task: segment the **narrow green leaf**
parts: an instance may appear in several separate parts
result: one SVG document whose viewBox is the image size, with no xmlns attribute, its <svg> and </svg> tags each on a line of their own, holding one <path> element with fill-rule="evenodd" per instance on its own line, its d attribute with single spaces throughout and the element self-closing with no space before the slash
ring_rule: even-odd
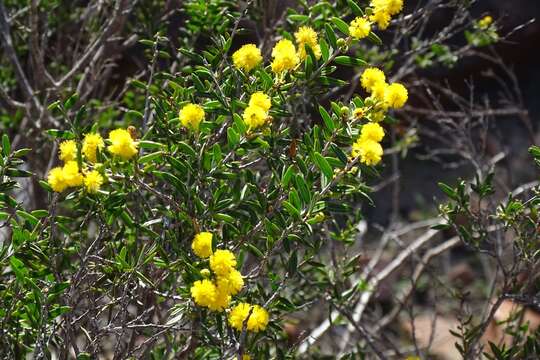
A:
<svg viewBox="0 0 540 360">
<path fill-rule="evenodd" d="M 74 139 L 75 137 L 75 135 L 70 131 L 65 130 L 49 129 L 51 130 L 47 130 L 47 134 L 48 134 L 56 138 L 65 139 Z"/>
<path fill-rule="evenodd" d="M 300 219 L 300 213 L 298 209 L 292 204 L 286 200 L 282 202 L 284 207 L 291 216 L 297 219 Z"/>
<path fill-rule="evenodd" d="M 9 156 L 11 150 L 11 146 L 9 138 L 7 134 L 3 134 L 2 139 L 2 152 L 5 157 Z"/>
<path fill-rule="evenodd" d="M 342 33 L 346 35 L 349 35 L 349 25 L 339 18 L 335 17 L 334 16 L 331 20 Z"/>
<path fill-rule="evenodd" d="M 361 59 L 356 58 L 348 56 L 337 56 L 334 61 L 338 64 L 348 66 L 366 66 L 367 62 Z"/>
<path fill-rule="evenodd" d="M 349 7 L 355 16 L 359 17 L 364 16 L 364 13 L 354 0 L 347 0 Z"/>
<path fill-rule="evenodd" d="M 329 163 L 328 162 L 320 153 L 316 152 L 314 154 L 314 158 L 315 162 L 319 168 L 323 173 L 329 180 L 333 178 L 333 170 Z"/>
<path fill-rule="evenodd" d="M 328 61 L 330 55 L 330 51 L 327 42 L 323 39 L 325 38 L 321 38 L 319 42 L 322 57 L 323 61 Z"/>
<path fill-rule="evenodd" d="M 319 111 L 324 122 L 326 126 L 330 131 L 334 131 L 335 129 L 335 125 L 331 117 L 328 113 L 323 107 L 319 105 Z"/>
<path fill-rule="evenodd" d="M 285 172 L 282 177 L 282 180 L 281 180 L 283 188 L 287 188 L 294 173 L 294 165 L 290 165 Z"/>
<path fill-rule="evenodd" d="M 332 48 L 337 49 L 337 39 L 334 31 L 330 24 L 326 23 L 325 26 L 325 30 L 326 36 Z"/>
<path fill-rule="evenodd" d="M 230 148 L 234 148 L 239 142 L 240 137 L 233 127 L 228 127 L 227 132 L 227 137 L 228 143 Z"/>
<path fill-rule="evenodd" d="M 382 41 L 374 32 L 370 32 L 368 36 L 368 39 L 377 45 L 382 45 Z"/>
<path fill-rule="evenodd" d="M 166 147 L 162 144 L 157 142 L 145 140 L 143 140 L 139 142 L 140 147 L 143 149 L 153 149 L 151 150 L 158 149 L 162 149 Z"/>
</svg>

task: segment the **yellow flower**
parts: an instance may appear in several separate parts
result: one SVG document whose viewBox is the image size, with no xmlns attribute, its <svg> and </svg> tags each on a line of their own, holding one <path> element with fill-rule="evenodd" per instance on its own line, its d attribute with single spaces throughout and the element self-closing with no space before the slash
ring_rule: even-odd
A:
<svg viewBox="0 0 540 360">
<path fill-rule="evenodd" d="M 233 308 L 229 314 L 228 321 L 231 326 L 232 327 L 239 331 L 243 331 L 243 324 L 246 318 L 249 316 L 249 318 L 246 325 L 246 329 L 249 331 L 258 332 L 265 329 L 269 321 L 269 315 L 267 311 L 263 308 L 258 305 L 251 305 L 247 303 L 240 303 Z"/>
<path fill-rule="evenodd" d="M 266 112 L 270 109 L 271 105 L 271 101 L 270 97 L 262 92 L 256 92 L 251 95 L 248 106 L 249 105 L 250 107 L 254 106 L 258 106 Z"/>
<path fill-rule="evenodd" d="M 94 163 L 96 162 L 97 152 L 98 148 L 100 150 L 104 148 L 104 142 L 102 138 L 99 134 L 91 133 L 87 133 L 89 134 L 85 134 L 82 145 L 82 152 L 89 162 Z"/>
<path fill-rule="evenodd" d="M 402 10 L 403 6 L 403 0 L 372 0 L 371 2 L 371 6 L 375 8 L 375 12 L 380 11 L 384 11 L 388 13 L 390 15 L 394 15 L 398 13 Z"/>
<path fill-rule="evenodd" d="M 130 134 L 127 130 L 123 129 L 114 129 L 109 134 L 109 139 L 111 143 L 108 147 L 108 151 L 112 154 L 118 156 L 124 160 L 128 160 L 137 154 L 138 143 L 134 141 Z"/>
<path fill-rule="evenodd" d="M 179 117 L 183 126 L 194 131 L 198 131 L 200 123 L 205 119 L 205 113 L 202 107 L 196 104 L 188 103 L 180 111 Z"/>
<path fill-rule="evenodd" d="M 244 354 L 242 358 L 242 360 L 251 360 L 251 356 L 246 354 Z"/>
<path fill-rule="evenodd" d="M 235 256 L 232 252 L 228 250 L 218 249 L 210 257 L 209 261 L 210 267 L 213 272 L 219 276 L 224 276 L 231 272 L 236 267 L 237 263 Z"/>
<path fill-rule="evenodd" d="M 249 106 L 244 110 L 243 117 L 244 122 L 248 127 L 250 129 L 254 129 L 258 128 L 262 126 L 266 123 L 268 116 L 267 112 L 262 108 L 258 106 Z"/>
<path fill-rule="evenodd" d="M 349 28 L 349 32 L 352 37 L 356 39 L 360 39 L 364 38 L 368 36 L 371 30 L 371 23 L 366 19 L 362 17 L 357 17 L 350 23 Z"/>
<path fill-rule="evenodd" d="M 251 71 L 254 68 L 262 61 L 262 56 L 260 51 L 255 44 L 245 44 L 232 55 L 234 65 L 238 68 L 246 71 L 247 72 Z"/>
<path fill-rule="evenodd" d="M 209 232 L 203 232 L 196 234 L 192 242 L 192 249 L 195 254 L 196 255 L 201 258 L 206 258 L 212 255 L 212 239 L 213 235 Z"/>
<path fill-rule="evenodd" d="M 271 65 L 272 71 L 275 73 L 280 73 L 289 70 L 294 69 L 300 60 L 297 54 L 296 49 L 294 45 L 291 41 L 286 39 L 282 39 L 275 45 L 272 51 L 272 56 L 274 60 Z"/>
<path fill-rule="evenodd" d="M 97 193 L 104 181 L 103 177 L 102 176 L 98 171 L 94 170 L 91 171 L 86 173 L 84 177 L 84 185 L 86 189 L 89 193 Z"/>
<path fill-rule="evenodd" d="M 362 107 L 363 108 L 356 108 L 353 112 L 354 117 L 357 119 L 362 119 L 365 115 L 366 109 Z"/>
<path fill-rule="evenodd" d="M 56 167 L 52 169 L 51 169 L 48 175 L 47 179 L 48 183 L 55 192 L 61 192 L 65 190 L 68 186 L 64 178 L 63 169 L 60 167 Z"/>
<path fill-rule="evenodd" d="M 216 290 L 216 295 L 213 301 L 209 303 L 208 307 L 210 310 L 215 311 L 222 312 L 223 310 L 229 306 L 231 300 L 231 296 L 227 293 L 217 287 Z"/>
<path fill-rule="evenodd" d="M 387 86 L 384 92 L 384 100 L 386 104 L 390 107 L 395 108 L 399 108 L 403 107 L 406 102 L 408 98 L 408 92 L 406 88 L 402 84 L 396 83 L 390 84 L 392 85 Z"/>
<path fill-rule="evenodd" d="M 295 39 L 297 44 L 304 44 L 313 45 L 317 44 L 318 40 L 318 36 L 316 32 L 311 27 L 307 26 L 302 26 L 294 33 Z"/>
<path fill-rule="evenodd" d="M 363 125 L 361 129 L 360 137 L 360 141 L 373 140 L 371 141 L 379 142 L 382 140 L 385 134 L 384 129 L 377 123 L 368 123 L 364 125 Z"/>
<path fill-rule="evenodd" d="M 222 291 L 230 295 L 235 295 L 240 292 L 244 285 L 244 281 L 242 276 L 240 272 L 236 269 L 232 269 L 228 274 L 221 276 L 217 276 L 217 288 Z"/>
<path fill-rule="evenodd" d="M 311 27 L 307 26 L 303 26 L 298 29 L 298 31 L 294 34 L 296 42 L 298 46 L 298 54 L 301 60 L 305 60 L 307 55 L 305 49 L 305 45 L 308 45 L 312 50 L 317 60 L 321 57 L 321 52 L 320 47 L 318 43 L 318 36 L 316 32 Z"/>
<path fill-rule="evenodd" d="M 380 101 L 384 101 L 385 94 L 387 87 L 388 89 L 388 84 L 385 82 L 379 82 L 374 85 L 372 89 L 372 97 L 376 100 Z"/>
<path fill-rule="evenodd" d="M 366 91 L 371 92 L 374 86 L 380 83 L 384 83 L 386 79 L 385 75 L 383 71 L 377 68 L 367 68 L 363 73 L 361 77 L 361 85 Z"/>
<path fill-rule="evenodd" d="M 383 30 L 387 28 L 389 26 L 390 22 L 390 15 L 387 11 L 381 10 L 376 10 L 370 17 L 370 21 L 377 23 L 379 29 Z"/>
<path fill-rule="evenodd" d="M 493 19 L 491 16 L 487 15 L 478 22 L 478 27 L 479 25 L 480 29 L 486 29 L 492 24 L 493 20 Z"/>
<path fill-rule="evenodd" d="M 67 161 L 62 170 L 64 179 L 67 185 L 71 187 L 81 186 L 83 182 L 83 176 L 79 171 L 79 167 L 76 161 Z"/>
<path fill-rule="evenodd" d="M 193 285 L 190 290 L 191 295 L 195 303 L 200 306 L 207 307 L 216 301 L 217 293 L 217 289 L 215 285 L 211 281 L 207 279 L 195 281 Z"/>
<path fill-rule="evenodd" d="M 76 160 L 77 156 L 77 146 L 75 141 L 73 140 L 67 140 L 62 142 L 61 141 L 59 148 L 60 148 L 60 152 L 59 157 L 62 161 L 66 162 Z"/>
<path fill-rule="evenodd" d="M 383 153 L 383 148 L 379 143 L 372 140 L 364 140 L 364 142 L 360 139 L 352 145 L 352 156 L 356 157 L 360 156 L 360 162 L 369 165 L 374 165 L 378 164 L 381 160 Z"/>
</svg>

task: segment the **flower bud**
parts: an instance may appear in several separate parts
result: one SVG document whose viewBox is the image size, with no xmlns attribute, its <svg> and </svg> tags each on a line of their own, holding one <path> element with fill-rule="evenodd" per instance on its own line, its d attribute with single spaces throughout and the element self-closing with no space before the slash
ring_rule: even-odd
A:
<svg viewBox="0 0 540 360">
<path fill-rule="evenodd" d="M 206 268 L 200 271 L 201 276 L 203 276 L 205 278 L 209 278 L 211 274 L 210 270 Z"/>
</svg>

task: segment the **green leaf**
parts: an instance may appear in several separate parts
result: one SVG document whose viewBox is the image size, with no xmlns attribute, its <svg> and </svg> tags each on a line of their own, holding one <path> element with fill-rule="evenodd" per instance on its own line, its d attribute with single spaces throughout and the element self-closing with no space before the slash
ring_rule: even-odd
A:
<svg viewBox="0 0 540 360">
<path fill-rule="evenodd" d="M 366 66 L 367 62 L 361 59 L 356 58 L 348 56 L 337 56 L 334 61 L 338 64 L 348 66 Z"/>
<path fill-rule="evenodd" d="M 141 119 L 145 116 L 140 112 L 135 110 L 130 110 L 126 112 L 127 117 L 128 116 L 132 116 L 132 117 Z"/>
<path fill-rule="evenodd" d="M 294 173 L 294 165 L 290 165 L 287 169 L 282 177 L 282 180 L 281 180 L 283 188 L 287 188 Z"/>
<path fill-rule="evenodd" d="M 60 103 L 60 101 L 56 101 L 52 103 L 46 108 L 50 111 L 51 111 L 59 107 Z"/>
<path fill-rule="evenodd" d="M 326 126 L 330 131 L 334 131 L 335 129 L 335 125 L 331 117 L 328 113 L 323 107 L 319 105 L 319 111 L 324 122 Z"/>
<path fill-rule="evenodd" d="M 180 151 L 190 157 L 196 157 L 196 153 L 194 149 L 191 146 L 186 143 L 182 142 L 178 142 L 178 146 Z"/>
<path fill-rule="evenodd" d="M 135 87 L 145 90 L 146 90 L 146 84 L 138 80 L 134 79 L 129 83 Z"/>
<path fill-rule="evenodd" d="M 364 12 L 361 9 L 356 3 L 355 1 L 351 0 L 347 0 L 348 5 L 354 15 L 358 17 L 364 16 Z"/>
<path fill-rule="evenodd" d="M 65 101 L 64 106 L 65 110 L 68 110 L 72 108 L 78 100 L 79 99 L 79 95 L 76 93 L 75 93 L 72 95 Z"/>
<path fill-rule="evenodd" d="M 47 130 L 47 134 L 48 134 L 56 138 L 65 139 L 73 139 L 76 137 L 75 136 L 71 131 L 54 129 L 49 129 L 51 130 Z"/>
<path fill-rule="evenodd" d="M 449 186 L 441 182 L 439 182 L 438 185 L 441 190 L 450 198 L 456 201 L 460 200 L 459 199 L 457 194 L 454 189 L 453 189 Z"/>
<path fill-rule="evenodd" d="M 150 149 L 152 150 L 157 149 L 161 149 L 165 148 L 165 145 L 162 144 L 157 142 L 145 140 L 143 140 L 139 142 L 140 147 L 143 149 Z"/>
<path fill-rule="evenodd" d="M 164 153 L 163 151 L 160 151 L 148 154 L 147 154 L 143 156 L 139 157 L 138 162 L 139 163 L 141 164 L 149 162 L 159 158 L 161 158 Z"/>
<path fill-rule="evenodd" d="M 15 274 L 16 277 L 19 282 L 24 282 L 26 276 L 28 272 L 23 262 L 19 259 L 14 256 L 11 256 L 9 260 L 10 262 L 11 268 Z"/>
<path fill-rule="evenodd" d="M 373 32 L 370 32 L 368 36 L 368 39 L 377 45 L 379 45 L 379 46 L 383 44 L 381 39 Z"/>
<path fill-rule="evenodd" d="M 140 39 L 139 42 L 140 43 L 147 46 L 152 47 L 154 46 L 155 42 L 153 40 L 145 39 Z"/>
<path fill-rule="evenodd" d="M 346 35 L 349 35 L 349 25 L 339 18 L 335 17 L 334 16 L 331 20 L 342 33 Z"/>
<path fill-rule="evenodd" d="M 249 251 L 253 253 L 255 256 L 260 258 L 264 257 L 264 255 L 256 246 L 249 242 L 244 245 L 247 247 Z"/>
<path fill-rule="evenodd" d="M 292 14 L 288 16 L 288 19 L 292 22 L 305 22 L 309 20 L 309 16 L 305 15 L 297 14 Z"/>
<path fill-rule="evenodd" d="M 330 25 L 331 24 L 326 23 L 325 26 L 325 30 L 326 36 L 331 46 L 335 49 L 337 49 L 337 39 L 335 35 L 335 33 L 333 29 Z"/>
<path fill-rule="evenodd" d="M 12 168 L 8 168 L 5 173 L 7 176 L 14 177 L 31 177 L 32 175 L 32 173 L 30 172 L 25 170 Z"/>
<path fill-rule="evenodd" d="M 319 168 L 330 181 L 333 177 L 333 170 L 329 163 L 328 162 L 320 153 L 316 152 L 314 154 L 314 158 L 315 162 Z"/>
<path fill-rule="evenodd" d="M 239 142 L 240 137 L 233 127 L 228 127 L 227 132 L 227 137 L 228 143 L 230 148 L 234 148 Z"/>
<path fill-rule="evenodd" d="M 16 213 L 18 216 L 27 221 L 31 224 L 32 227 L 36 225 L 39 221 L 36 217 L 31 214 L 26 212 L 22 210 L 17 210 Z"/>
<path fill-rule="evenodd" d="M 340 161 L 343 165 L 347 165 L 348 161 L 347 155 L 336 145 L 332 143 L 331 148 L 332 150 L 336 156 Z"/>
<path fill-rule="evenodd" d="M 328 61 L 328 60 L 330 56 L 330 51 L 327 42 L 323 39 L 325 38 L 321 38 L 319 42 L 320 47 L 323 61 Z"/>
<path fill-rule="evenodd" d="M 298 174 L 295 178 L 296 189 L 297 188 L 304 203 L 309 204 L 311 201 L 311 194 L 308 187 L 306 182 L 301 174 Z"/>
<path fill-rule="evenodd" d="M 300 212 L 294 205 L 289 202 L 285 200 L 284 202 L 283 200 L 283 205 L 284 207 L 291 216 L 297 219 L 300 219 Z"/>
<path fill-rule="evenodd" d="M 238 131 L 239 134 L 245 134 L 247 130 L 247 127 L 242 118 L 240 115 L 235 113 L 233 116 L 234 123 L 237 131 Z"/>
<path fill-rule="evenodd" d="M 29 148 L 21 148 L 23 149 L 19 149 L 13 152 L 13 157 L 18 158 L 20 158 L 24 156 L 32 150 Z"/>
<path fill-rule="evenodd" d="M 9 156 L 11 150 L 11 146 L 9 138 L 7 134 L 3 134 L 2 139 L 2 152 L 5 157 Z"/>
</svg>

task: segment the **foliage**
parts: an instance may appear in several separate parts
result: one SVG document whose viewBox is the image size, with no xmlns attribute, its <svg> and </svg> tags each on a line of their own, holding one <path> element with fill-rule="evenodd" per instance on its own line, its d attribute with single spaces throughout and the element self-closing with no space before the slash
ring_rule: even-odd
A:
<svg viewBox="0 0 540 360">
<path fill-rule="evenodd" d="M 381 352 L 359 318 L 379 284 L 376 276 L 357 277 L 365 271 L 358 245 L 366 207 L 373 205 L 370 183 L 385 181 L 385 161 L 405 155 L 418 139 L 414 125 L 402 133 L 400 119 L 414 93 L 407 85 L 407 70 L 458 63 L 460 51 L 447 44 L 412 36 L 412 53 L 387 44 L 385 35 L 407 26 L 400 0 L 300 2 L 286 9 L 279 21 L 271 22 L 266 1 L 188 0 L 178 10 L 170 1 L 90 1 L 87 5 L 61 1 L 8 2 L 0 4 L 4 52 L 16 56 L 0 58 L 0 80 L 5 108 L 0 109 L 2 136 L 0 172 L 0 274 L 1 322 L 0 355 L 9 358 L 95 358 L 108 356 L 116 358 L 265 359 L 323 356 L 291 329 L 299 315 L 317 311 L 333 327 L 348 328 L 361 339 L 352 347 L 346 339 L 338 352 L 345 358 Z M 481 206 L 494 192 L 493 173 L 470 184 L 463 180 L 455 187 L 439 184 L 451 201 L 439 208 L 446 224 L 438 224 L 439 231 L 453 227 L 467 246 L 498 257 L 500 232 L 512 234 L 513 261 L 500 266 L 505 278 L 501 297 L 522 296 L 527 285 L 509 287 L 517 273 L 538 268 L 538 194 L 523 200 L 511 194 L 491 212 Z M 466 47 L 487 47 L 498 40 L 496 23 L 470 19 Z M 466 357 L 475 351 L 485 323 L 462 325 L 460 352 Z M 496 359 L 510 358 L 521 351 L 490 345 Z M 53 57 L 40 46 L 64 42 L 66 51 Z M 533 338 L 521 332 L 527 355 L 539 352 Z M 142 63 L 139 73 L 108 67 L 119 57 L 126 68 Z M 18 58 L 28 58 L 31 77 L 23 71 Z M 534 146 L 530 151 L 540 163 L 540 150 Z M 396 67 L 405 58 L 409 69 Z M 404 252 L 407 257 L 425 243 Z M 65 35 L 73 28 L 79 28 L 73 37 Z M 11 146 L 23 142 L 33 149 Z M 350 86 L 349 96 L 338 95 Z M 455 12 L 469 8 L 459 3 Z M 28 28 L 14 26 L 27 21 Z M 29 13 L 25 20 L 17 12 Z"/>
</svg>

